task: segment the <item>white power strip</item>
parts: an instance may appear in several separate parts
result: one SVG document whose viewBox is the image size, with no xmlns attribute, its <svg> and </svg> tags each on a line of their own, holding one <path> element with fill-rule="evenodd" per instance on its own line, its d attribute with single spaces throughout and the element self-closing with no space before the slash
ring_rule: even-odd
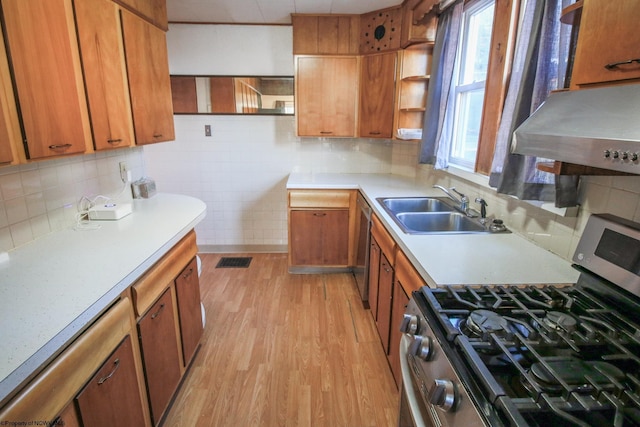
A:
<svg viewBox="0 0 640 427">
<path fill-rule="evenodd" d="M 88 214 L 90 220 L 118 220 L 132 213 L 132 207 L 131 203 L 125 203 L 117 204 L 113 202 L 110 202 L 105 204 L 95 206 L 89 209 Z"/>
</svg>

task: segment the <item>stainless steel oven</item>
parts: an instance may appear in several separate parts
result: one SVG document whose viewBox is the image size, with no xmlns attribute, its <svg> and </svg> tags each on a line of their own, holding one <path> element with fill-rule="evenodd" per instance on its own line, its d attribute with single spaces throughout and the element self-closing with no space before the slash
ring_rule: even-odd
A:
<svg viewBox="0 0 640 427">
<path fill-rule="evenodd" d="M 399 425 L 404 426 L 576 426 L 583 427 L 606 426 L 623 427 L 640 426 L 640 224 L 609 215 L 591 215 L 574 255 L 574 267 L 581 273 L 577 282 L 560 285 L 535 284 L 524 286 L 497 285 L 425 287 L 413 293 L 402 323 L 403 338 L 400 346 L 403 381 Z"/>
</svg>

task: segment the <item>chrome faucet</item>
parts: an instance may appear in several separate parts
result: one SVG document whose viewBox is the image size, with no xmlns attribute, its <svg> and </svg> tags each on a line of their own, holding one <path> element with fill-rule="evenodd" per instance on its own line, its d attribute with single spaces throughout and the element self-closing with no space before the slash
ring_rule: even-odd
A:
<svg viewBox="0 0 640 427">
<path fill-rule="evenodd" d="M 449 190 L 442 186 L 438 185 L 433 185 L 433 188 L 437 188 L 441 190 L 452 200 L 459 205 L 457 209 L 469 216 L 469 200 L 467 196 L 459 192 L 453 187 Z M 453 195 L 450 191 L 454 192 L 461 198 L 459 199 Z"/>
</svg>

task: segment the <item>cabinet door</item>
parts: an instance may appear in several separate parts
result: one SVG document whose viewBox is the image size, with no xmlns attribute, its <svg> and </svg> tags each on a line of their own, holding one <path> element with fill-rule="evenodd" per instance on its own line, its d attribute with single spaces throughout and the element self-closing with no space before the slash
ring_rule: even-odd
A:
<svg viewBox="0 0 640 427">
<path fill-rule="evenodd" d="M 379 275 L 378 311 L 376 323 L 381 340 L 386 354 L 389 354 L 389 341 L 391 317 L 394 272 L 393 268 L 384 253 L 381 253 L 381 257 Z"/>
<path fill-rule="evenodd" d="M 15 81 L 28 157 L 33 159 L 84 152 L 90 137 L 90 132 L 71 0 L 1 0 L 9 54 Z"/>
<path fill-rule="evenodd" d="M 400 329 L 406 307 L 409 302 L 409 298 L 405 292 L 400 282 L 397 279 L 394 284 L 393 293 L 393 300 L 391 314 L 390 331 L 389 360 L 394 378 L 399 389 L 401 383 L 400 358 L 399 349 L 402 333 Z"/>
<path fill-rule="evenodd" d="M 66 427 L 81 427 L 79 416 L 75 406 L 75 402 L 72 402 L 67 406 L 53 424 L 54 425 L 60 425 Z"/>
<path fill-rule="evenodd" d="M 290 215 L 291 236 L 290 241 L 292 247 L 290 251 L 292 265 L 343 266 L 348 265 L 349 233 L 349 210 L 291 210 Z"/>
<path fill-rule="evenodd" d="M 9 164 L 16 160 L 13 155 L 12 148 L 20 139 L 20 135 L 16 133 L 18 124 L 15 112 L 15 99 L 9 71 L 3 35 L 0 27 L 0 165 Z"/>
<path fill-rule="evenodd" d="M 164 30 L 168 30 L 166 0 L 115 0 L 116 2 L 124 5 L 138 12 L 155 25 Z"/>
<path fill-rule="evenodd" d="M 165 33 L 161 30 L 129 12 L 121 10 L 124 39 L 125 52 L 136 143 L 140 145 L 175 140 L 171 91 L 168 63 L 168 57 Z"/>
<path fill-rule="evenodd" d="M 640 1 L 584 0 L 574 64 L 572 74 L 572 85 L 579 85 L 629 79 L 640 78 L 640 64 L 636 62 L 627 63 L 608 68 L 605 65 L 640 59 L 640 38 L 637 27 L 637 21 L 640 14 Z"/>
<path fill-rule="evenodd" d="M 358 84 L 358 57 L 299 57 L 297 62 L 296 79 L 297 88 L 296 93 L 296 104 L 298 124 L 298 135 L 302 136 L 337 137 L 354 137 L 356 133 L 356 115 Z"/>
<path fill-rule="evenodd" d="M 394 98 L 395 92 L 396 59 L 398 55 L 394 52 L 382 54 L 365 56 L 362 58 L 361 73 L 360 110 L 360 136 L 374 138 L 391 138 L 393 130 Z"/>
<path fill-rule="evenodd" d="M 145 424 L 135 368 L 132 346 L 130 336 L 127 336 L 115 351 L 107 360 L 76 398 L 83 427 L 90 427 L 102 426 L 106 427 L 117 426 L 141 426 Z"/>
<path fill-rule="evenodd" d="M 369 272 L 368 277 L 368 287 L 369 291 L 368 298 L 372 315 L 373 315 L 374 320 L 377 320 L 378 314 L 379 277 L 381 255 L 379 245 L 373 236 L 371 236 L 370 247 Z"/>
<path fill-rule="evenodd" d="M 181 373 L 175 325 L 174 308 L 172 301 L 171 289 L 167 289 L 157 302 L 153 305 L 144 317 L 138 323 L 143 359 L 147 381 L 148 392 L 154 425 L 158 423 L 179 383 Z"/>
<path fill-rule="evenodd" d="M 109 0 L 95 0 L 90 2 L 77 0 L 74 4 L 88 101 L 95 147 L 98 150 L 130 146 L 133 142 L 133 127 L 122 41 L 122 34 L 118 7 Z"/>
<path fill-rule="evenodd" d="M 195 257 L 176 279 L 175 283 L 179 316 L 183 356 L 185 366 L 188 365 L 193 356 L 198 345 L 203 332 L 203 328 L 201 310 L 201 301 L 196 257 Z"/>
</svg>

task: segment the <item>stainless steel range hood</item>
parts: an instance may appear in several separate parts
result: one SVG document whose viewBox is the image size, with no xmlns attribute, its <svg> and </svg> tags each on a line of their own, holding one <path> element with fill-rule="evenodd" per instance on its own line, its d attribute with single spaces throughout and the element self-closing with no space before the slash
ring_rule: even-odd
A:
<svg viewBox="0 0 640 427">
<path fill-rule="evenodd" d="M 632 84 L 554 93 L 516 130 L 512 142 L 511 152 L 624 172 L 640 174 L 640 84 Z"/>
</svg>

